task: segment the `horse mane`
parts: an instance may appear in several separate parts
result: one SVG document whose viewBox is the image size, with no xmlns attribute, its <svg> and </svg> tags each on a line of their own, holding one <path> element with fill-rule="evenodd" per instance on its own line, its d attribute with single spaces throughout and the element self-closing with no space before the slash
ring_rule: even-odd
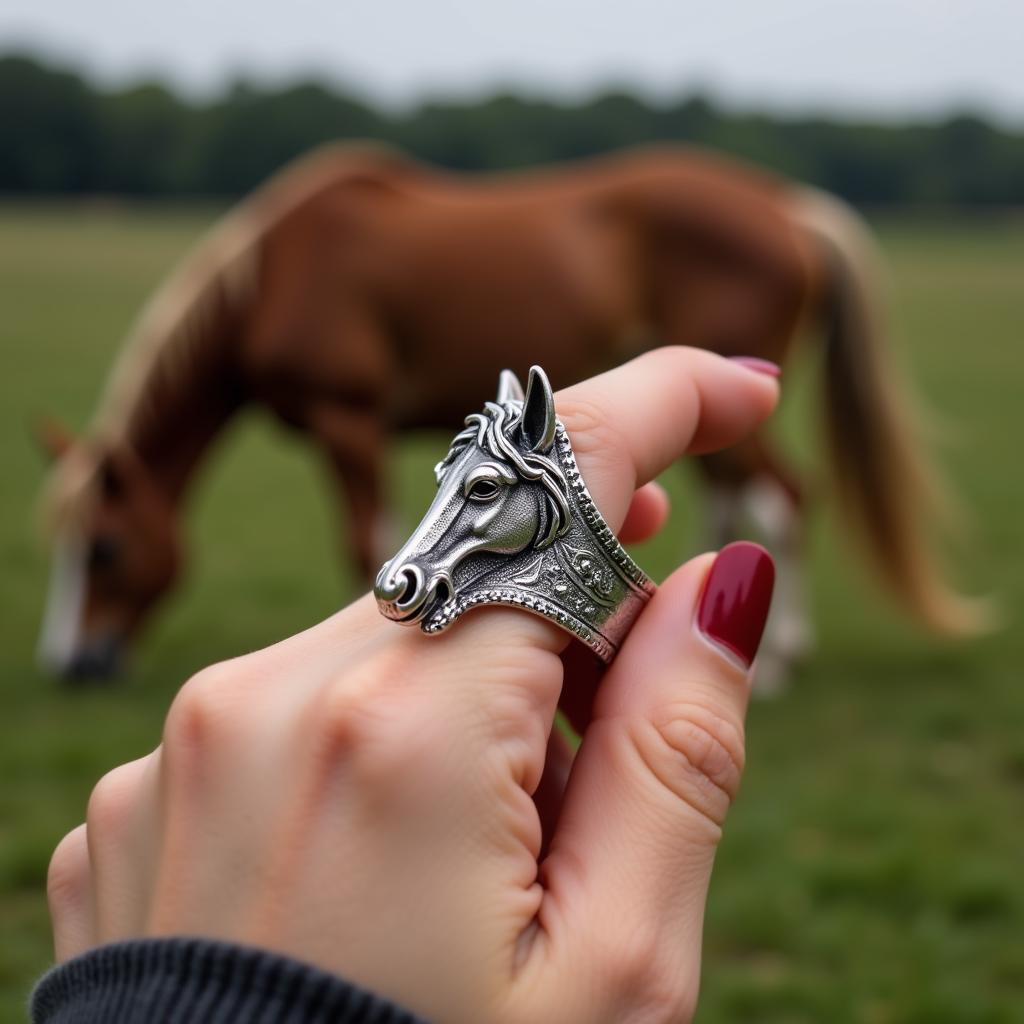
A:
<svg viewBox="0 0 1024 1024">
<path fill-rule="evenodd" d="M 120 444 L 127 444 L 131 425 L 157 413 L 158 397 L 177 387 L 195 365 L 217 324 L 227 316 L 242 314 L 259 285 L 260 245 L 269 228 L 330 187 L 351 179 L 367 178 L 403 165 L 402 157 L 383 146 L 368 144 L 327 144 L 292 163 L 218 220 L 145 304 L 116 360 L 84 442 L 62 459 L 44 494 L 44 518 L 51 527 L 80 519 L 96 500 L 100 466 L 105 453 Z"/>
<path fill-rule="evenodd" d="M 570 515 L 567 480 L 555 459 L 542 453 L 521 451 L 513 439 L 522 419 L 522 408 L 516 405 L 486 402 L 484 412 L 471 414 L 465 419 L 466 427 L 454 438 L 446 457 L 434 468 L 438 484 L 460 454 L 473 443 L 493 457 L 510 464 L 522 479 L 541 482 L 545 499 L 546 521 L 536 549 L 546 548 L 567 531 L 570 523 Z"/>
</svg>

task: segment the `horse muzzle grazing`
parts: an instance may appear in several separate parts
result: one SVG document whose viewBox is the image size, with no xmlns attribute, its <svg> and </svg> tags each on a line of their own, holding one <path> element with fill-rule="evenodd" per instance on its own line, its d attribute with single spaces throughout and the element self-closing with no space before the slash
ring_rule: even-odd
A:
<svg viewBox="0 0 1024 1024">
<path fill-rule="evenodd" d="M 121 640 L 116 634 L 103 634 L 90 638 L 74 651 L 70 658 L 60 666 L 50 666 L 52 670 L 68 681 L 105 680 L 116 676 L 121 672 L 123 644 Z"/>
<path fill-rule="evenodd" d="M 49 596 L 38 651 L 38 660 L 42 669 L 68 680 L 101 679 L 116 675 L 122 665 L 123 637 L 112 629 L 87 631 L 85 627 L 88 582 L 84 556 L 80 545 L 65 537 L 56 546 Z"/>
</svg>

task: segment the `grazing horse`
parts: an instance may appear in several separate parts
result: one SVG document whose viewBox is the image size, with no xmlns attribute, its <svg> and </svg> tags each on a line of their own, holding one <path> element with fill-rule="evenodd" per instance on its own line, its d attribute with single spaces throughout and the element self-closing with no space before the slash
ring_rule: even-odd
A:
<svg viewBox="0 0 1024 1024">
<path fill-rule="evenodd" d="M 661 344 L 683 344 L 784 362 L 802 320 L 824 325 L 824 401 L 832 472 L 845 509 L 892 590 L 926 623 L 948 631 L 969 627 L 972 609 L 941 579 L 921 525 L 931 513 L 926 462 L 907 425 L 907 392 L 890 364 L 878 318 L 867 231 L 839 201 L 703 152 L 671 147 L 632 151 L 564 167 L 477 178 L 445 173 L 372 146 L 333 146 L 299 160 L 226 215 L 148 304 L 116 365 L 92 427 L 82 442 L 51 426 L 45 444 L 60 460 L 49 492 L 57 546 L 40 654 L 53 669 L 71 675 L 105 673 L 180 571 L 182 557 L 177 520 L 190 480 L 210 442 L 244 405 L 261 403 L 320 447 L 346 504 L 349 547 L 367 580 L 380 563 L 387 445 L 397 431 L 454 425 L 499 369 L 542 363 L 558 388 Z M 792 659 L 806 640 L 797 578 L 803 501 L 798 476 L 761 435 L 702 461 L 722 542 L 738 528 L 740 511 L 759 520 L 784 578 L 774 644 L 781 659 Z"/>
</svg>

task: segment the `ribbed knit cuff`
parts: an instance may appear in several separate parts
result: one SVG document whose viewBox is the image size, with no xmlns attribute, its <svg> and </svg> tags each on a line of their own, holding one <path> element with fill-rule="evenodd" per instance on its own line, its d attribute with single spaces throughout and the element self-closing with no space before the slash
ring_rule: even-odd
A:
<svg viewBox="0 0 1024 1024">
<path fill-rule="evenodd" d="M 138 1022 L 205 1022 L 209 1024 L 322 1024 L 427 1024 L 424 1020 L 367 991 L 312 966 L 267 951 L 203 939 L 171 938 L 129 941 L 102 946 L 49 971 L 38 983 L 31 997 L 31 1020 L 36 1024 L 134 1024 Z"/>
</svg>

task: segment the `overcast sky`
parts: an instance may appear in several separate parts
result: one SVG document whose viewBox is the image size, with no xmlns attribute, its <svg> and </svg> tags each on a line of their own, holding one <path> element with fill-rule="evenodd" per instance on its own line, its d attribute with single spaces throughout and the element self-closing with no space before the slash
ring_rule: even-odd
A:
<svg viewBox="0 0 1024 1024">
<path fill-rule="evenodd" d="M 338 0 L 179 0 L 0 0 L 0 49 L 24 45 L 72 61 L 115 83 L 143 74 L 162 74 L 194 92 L 208 92 L 239 71 L 276 80 L 302 75 L 327 75 L 389 102 L 406 103 L 426 93 L 464 96 L 501 85 L 578 97 L 609 83 L 630 85 L 658 97 L 699 85 L 735 103 L 794 109 L 838 108 L 854 113 L 894 115 L 972 105 L 1024 124 L 1024 0 L 725 0 L 697 3 L 667 0 L 370 0 L 357 5 Z"/>
</svg>

